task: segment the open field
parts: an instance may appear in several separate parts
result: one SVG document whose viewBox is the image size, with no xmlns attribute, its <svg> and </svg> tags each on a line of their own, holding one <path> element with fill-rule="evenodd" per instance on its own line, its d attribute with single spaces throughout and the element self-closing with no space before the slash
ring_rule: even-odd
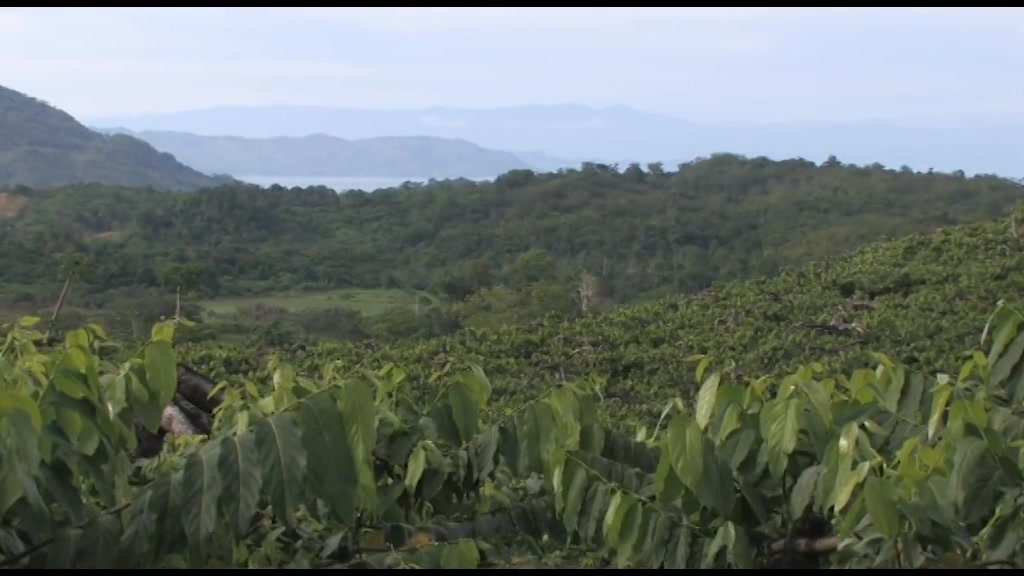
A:
<svg viewBox="0 0 1024 576">
<path fill-rule="evenodd" d="M 343 289 L 317 292 L 284 292 L 253 296 L 229 297 L 201 301 L 197 304 L 213 315 L 224 315 L 234 313 L 240 310 L 258 305 L 283 308 L 291 312 L 306 310 L 341 308 L 348 308 L 370 316 L 401 306 L 415 307 L 419 297 L 421 306 L 425 308 L 437 304 L 436 298 L 424 292 L 406 291 L 395 289 L 370 290 L 362 289 Z"/>
</svg>

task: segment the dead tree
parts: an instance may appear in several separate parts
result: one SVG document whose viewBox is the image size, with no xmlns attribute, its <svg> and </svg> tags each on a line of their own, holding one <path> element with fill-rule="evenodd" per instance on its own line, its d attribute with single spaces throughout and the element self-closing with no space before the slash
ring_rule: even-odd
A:
<svg viewBox="0 0 1024 576">
<path fill-rule="evenodd" d="M 582 315 L 587 315 L 591 310 L 595 303 L 598 296 L 598 279 L 589 273 L 584 272 L 581 276 L 577 286 L 576 291 Z"/>
<path fill-rule="evenodd" d="M 95 272 L 94 264 L 90 257 L 84 254 L 75 253 L 63 254 L 59 257 L 59 273 L 63 282 L 62 288 L 50 319 L 49 319 L 43 339 L 46 343 L 50 341 L 50 336 L 65 302 L 71 283 L 76 279 L 89 281 Z"/>
</svg>

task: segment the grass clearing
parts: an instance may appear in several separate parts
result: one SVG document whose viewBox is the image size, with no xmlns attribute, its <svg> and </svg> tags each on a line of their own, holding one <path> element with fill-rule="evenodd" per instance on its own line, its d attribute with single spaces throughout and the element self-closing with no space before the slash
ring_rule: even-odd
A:
<svg viewBox="0 0 1024 576">
<path fill-rule="evenodd" d="M 348 308 L 370 316 L 401 306 L 415 307 L 417 298 L 427 298 L 420 303 L 425 308 L 437 303 L 437 298 L 426 293 L 393 289 L 368 290 L 364 289 L 342 289 L 316 292 L 282 292 L 251 296 L 227 297 L 201 301 L 197 303 L 208 312 L 217 315 L 228 315 L 259 304 L 270 307 L 280 307 L 292 312 L 308 310 L 339 308 Z"/>
</svg>

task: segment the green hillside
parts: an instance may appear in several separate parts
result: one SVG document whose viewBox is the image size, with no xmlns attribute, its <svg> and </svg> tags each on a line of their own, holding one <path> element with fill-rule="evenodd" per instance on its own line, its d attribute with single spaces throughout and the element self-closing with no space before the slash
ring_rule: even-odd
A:
<svg viewBox="0 0 1024 576">
<path fill-rule="evenodd" d="M 311 349 L 314 363 L 325 358 L 377 368 L 393 362 L 415 378 L 423 378 L 451 363 L 456 367 L 478 362 L 495 385 L 495 397 L 521 403 L 559 381 L 594 376 L 605 382 L 604 394 L 637 424 L 652 424 L 668 400 L 694 392 L 692 355 L 706 355 L 718 366 L 732 365 L 741 376 L 782 376 L 801 365 L 817 361 L 829 368 L 848 370 L 873 364 L 872 352 L 884 353 L 919 370 L 954 370 L 963 359 L 962 352 L 978 346 L 979 331 L 998 300 L 1015 297 L 1024 286 L 1024 245 L 1013 235 L 1006 217 L 992 222 L 956 227 L 868 246 L 843 257 L 786 270 L 773 277 L 719 284 L 698 294 L 669 297 L 647 303 L 619 307 L 575 321 L 541 319 L 525 325 L 463 330 L 444 338 L 400 343 L 386 347 L 323 343 Z"/>
<path fill-rule="evenodd" d="M 528 166 L 513 153 L 483 148 L 465 140 L 419 136 L 383 137 L 349 140 L 321 134 L 295 138 L 244 138 L 228 136 L 205 136 L 185 132 L 100 130 L 109 133 L 122 133 L 138 138 L 196 168 L 209 173 L 226 173 L 240 176 L 309 177 L 406 177 L 411 178 L 470 177 L 489 176 Z"/>
<path fill-rule="evenodd" d="M 180 163 L 170 154 L 161 153 L 142 140 L 124 135 L 103 135 L 88 129 L 66 113 L 48 104 L 0 85 L 0 189 L 21 186 L 39 189 L 56 188 L 82 182 L 94 182 L 116 185 L 152 188 L 158 190 L 191 190 L 231 182 L 230 178 L 207 176 Z"/>
<path fill-rule="evenodd" d="M 0 303 L 11 313 L 37 312 L 50 306 L 61 286 L 57 261 L 37 254 L 85 254 L 95 263 L 91 280 L 76 283 L 69 307 L 153 309 L 158 299 L 169 305 L 166 270 L 181 264 L 196 268 L 187 304 L 200 302 L 222 312 L 215 300 L 250 301 L 259 294 L 294 335 L 336 338 L 389 338 L 443 334 L 461 326 L 479 327 L 532 321 L 546 312 L 569 318 L 617 303 L 639 301 L 674 293 L 694 293 L 718 281 L 752 278 L 840 254 L 872 242 L 996 216 L 1024 198 L 1024 185 L 996 177 L 922 173 L 792 160 L 778 162 L 721 155 L 668 171 L 659 166 L 629 167 L 621 173 L 596 164 L 552 175 L 513 170 L 491 183 L 446 181 L 420 187 L 338 195 L 326 189 L 294 189 L 229 186 L 179 196 L 124 188 L 80 186 L 54 191 L 7 195 L 10 216 L 0 220 Z M 394 290 L 421 293 L 435 306 L 424 316 L 416 298 L 378 320 L 351 315 L 360 309 L 338 305 L 338 317 L 355 330 L 310 329 L 316 319 L 295 313 L 303 292 Z M 581 281 L 589 286 L 587 311 L 578 298 Z M 244 323 L 253 313 L 223 320 Z"/>
<path fill-rule="evenodd" d="M 40 336 L 26 320 L 11 332 L 1 353 L 5 418 L 0 437 L 10 449 L 0 471 L 6 495 L 0 502 L 0 561 L 15 567 L 190 567 L 443 568 L 507 567 L 658 568 L 969 568 L 1022 566 L 1020 482 L 1024 482 L 1024 379 L 1024 314 L 998 300 L 1019 295 L 1024 279 L 1019 209 L 1015 216 L 870 245 L 842 258 L 783 271 L 775 277 L 718 284 L 705 292 L 612 309 L 575 321 L 538 320 L 529 326 L 462 330 L 448 337 L 390 345 L 323 344 L 263 347 L 190 344 L 173 348 L 174 323 L 157 324 L 146 341 L 119 348 L 94 327 L 71 331 L 58 349 L 37 349 Z M 208 436 L 167 439 L 163 455 L 131 462 L 142 430 L 177 429 L 161 409 L 195 386 L 188 371 L 175 373 L 175 356 L 226 386 L 196 403 L 219 402 Z"/>
</svg>

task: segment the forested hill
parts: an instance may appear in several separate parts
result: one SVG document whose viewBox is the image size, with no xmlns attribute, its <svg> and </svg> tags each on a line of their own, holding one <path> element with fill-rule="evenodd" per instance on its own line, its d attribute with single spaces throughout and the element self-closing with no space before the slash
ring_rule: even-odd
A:
<svg viewBox="0 0 1024 576">
<path fill-rule="evenodd" d="M 53 188 L 81 182 L 96 182 L 119 185 L 149 187 L 160 190 L 191 190 L 231 182 L 231 178 L 207 176 L 182 164 L 169 154 L 161 153 L 145 142 L 127 135 L 103 135 L 88 129 L 68 114 L 41 101 L 7 88 L 0 86 L 0 187 L 26 186 L 34 188 Z"/>
<path fill-rule="evenodd" d="M 484 286 L 507 282 L 512 272 L 525 280 L 551 273 L 550 261 L 543 256 L 510 266 L 533 247 L 543 249 L 565 269 L 585 270 L 599 278 L 604 294 L 619 301 L 707 287 L 712 281 L 769 274 L 783 266 L 817 260 L 875 241 L 998 216 L 1024 198 L 1024 185 L 992 176 L 973 177 L 843 165 L 835 160 L 819 165 L 803 160 L 775 161 L 720 155 L 667 171 L 657 165 L 629 167 L 621 173 L 600 165 L 585 165 L 579 170 L 540 175 L 527 171 L 510 171 L 492 183 L 446 181 L 370 194 L 355 192 L 338 195 L 325 188 L 293 189 L 231 186 L 184 195 L 168 195 L 131 189 L 83 186 L 8 198 L 8 217 L 0 222 L 0 282 L 8 292 L 57 281 L 56 263 L 39 255 L 76 251 L 90 252 L 98 265 L 94 282 L 83 290 L 97 291 L 130 286 L 160 286 L 160 270 L 173 263 L 190 262 L 205 265 L 206 291 L 231 294 L 244 290 L 344 287 L 427 287 L 459 299 Z"/>
<path fill-rule="evenodd" d="M 170 153 L 189 165 L 209 173 L 227 173 L 242 176 L 309 177 L 394 177 L 417 178 L 442 177 L 489 177 L 509 170 L 527 168 L 527 164 L 512 153 L 484 148 L 465 140 L 418 136 L 373 138 L 348 140 L 320 134 L 296 138 L 277 138 L 255 139 L 224 136 L 202 136 L 188 133 L 155 131 L 132 132 L 108 130 L 112 133 L 126 133 L 149 143 L 157 149 Z"/>
<path fill-rule="evenodd" d="M 514 405 L 530 400 L 556 381 L 600 377 L 611 408 L 621 408 L 619 422 L 653 427 L 669 399 L 696 395 L 695 363 L 685 360 L 695 354 L 706 354 L 716 369 L 735 365 L 734 378 L 739 381 L 765 376 L 782 377 L 801 366 L 816 362 L 844 373 L 878 364 L 877 352 L 925 373 L 947 371 L 955 376 L 967 350 L 979 348 L 979 337 L 994 306 L 1004 297 L 1017 306 L 1024 281 L 1024 240 L 1007 218 L 951 228 L 873 244 L 828 262 L 788 268 L 771 277 L 721 284 L 698 294 L 676 295 L 646 303 L 622 306 L 571 322 L 547 318 L 522 326 L 489 326 L 485 329 L 466 329 L 442 338 L 402 342 L 385 347 L 347 343 L 322 345 L 299 353 L 299 370 L 314 374 L 313 358 L 325 358 L 373 369 L 392 364 L 406 368 L 412 381 L 426 380 L 435 371 L 476 362 L 488 373 L 497 396 Z M 251 357 L 251 349 L 226 356 L 218 351 L 200 363 L 216 364 L 223 358 Z M 256 369 L 254 364 L 219 368 L 231 373 Z M 1017 223 L 1024 217 L 1023 207 L 1017 209 Z"/>
</svg>

